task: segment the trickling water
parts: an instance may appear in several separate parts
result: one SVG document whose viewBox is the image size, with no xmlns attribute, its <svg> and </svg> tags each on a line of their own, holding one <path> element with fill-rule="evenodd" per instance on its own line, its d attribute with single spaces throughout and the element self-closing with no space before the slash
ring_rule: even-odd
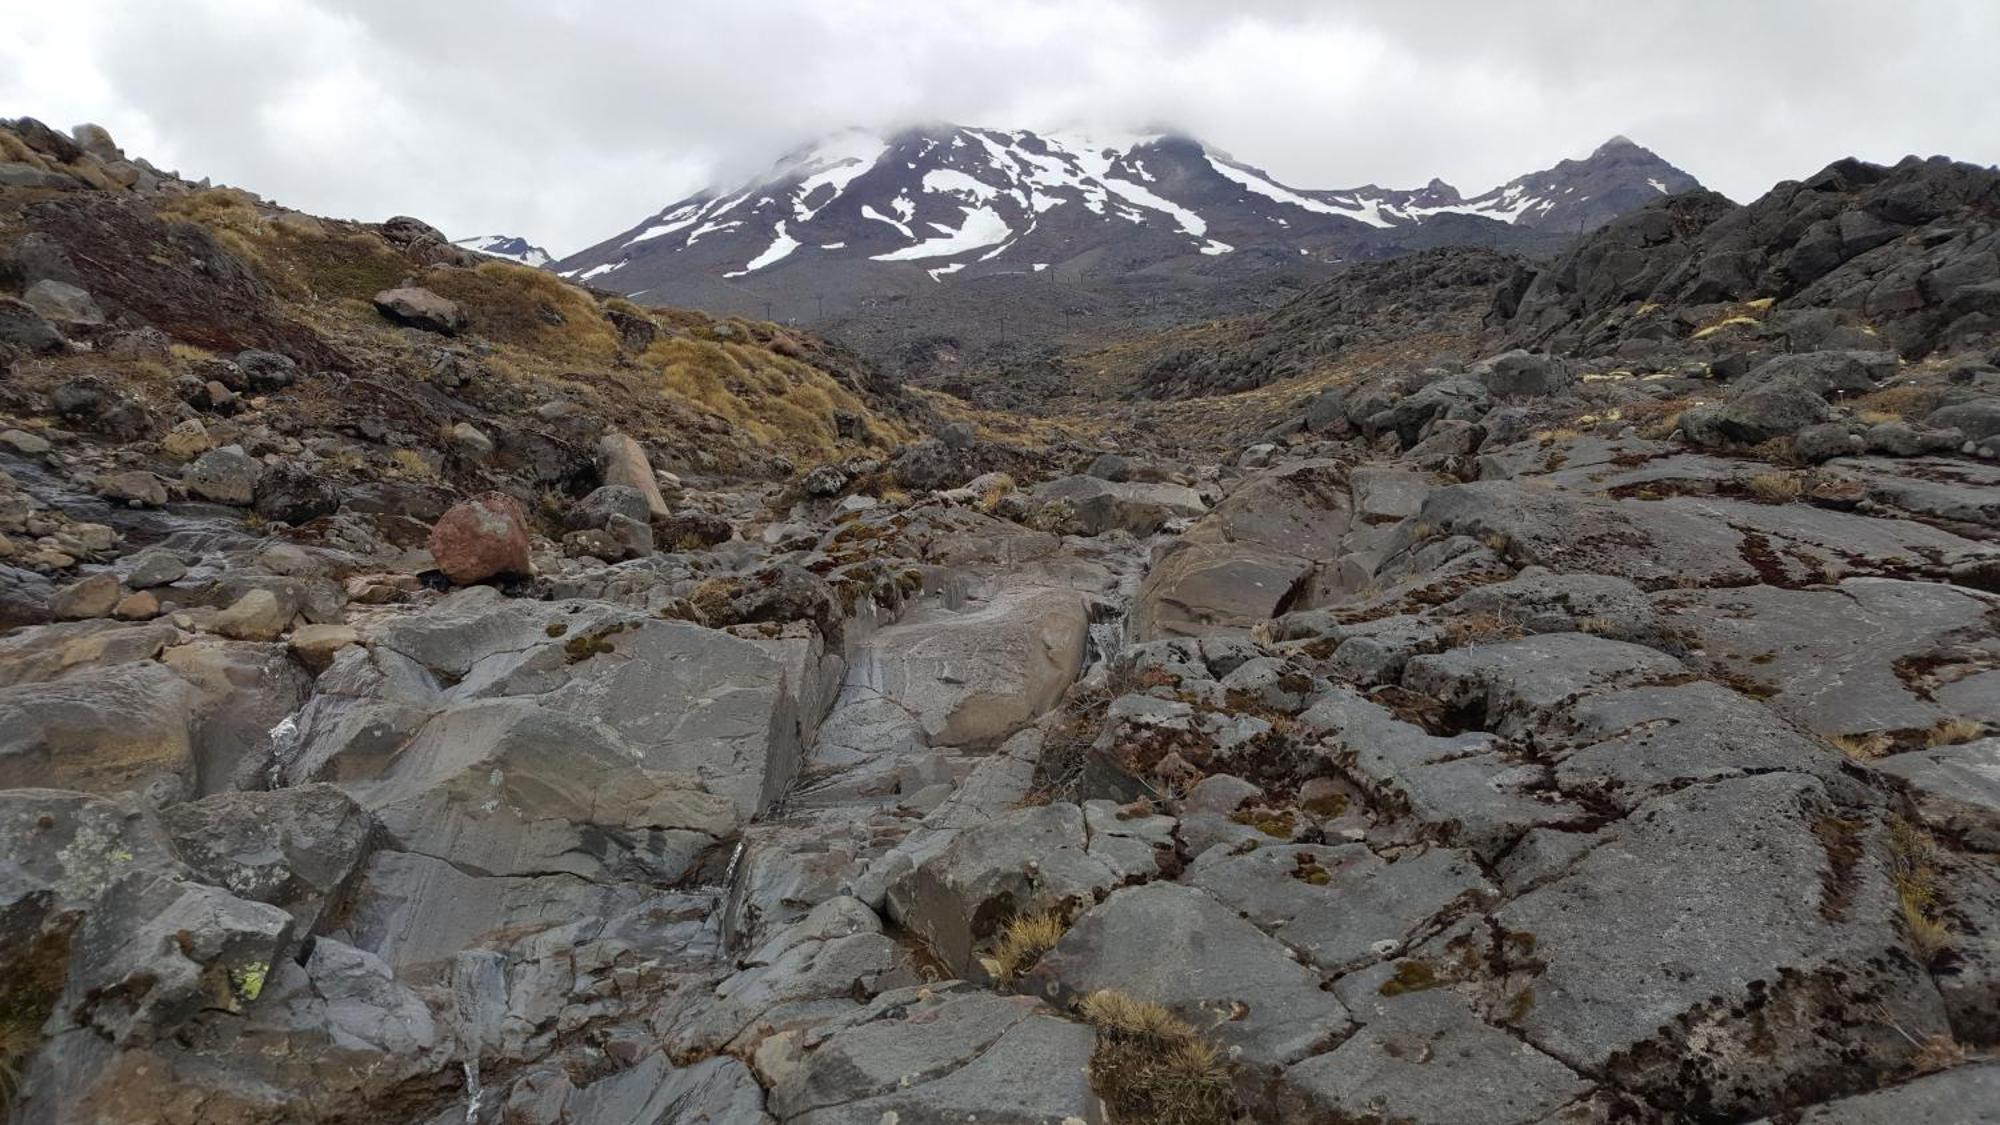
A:
<svg viewBox="0 0 2000 1125">
<path fill-rule="evenodd" d="M 728 862 L 721 884 L 725 889 L 733 885 L 736 873 L 745 851 L 745 843 L 739 838 Z"/>
<path fill-rule="evenodd" d="M 467 1103 L 465 1118 L 466 1125 L 476 1125 L 483 1095 L 479 1058 L 475 1055 L 465 1059 L 462 1064 L 465 1080 Z"/>
<path fill-rule="evenodd" d="M 41 504 L 59 510 L 74 520 L 106 524 L 119 532 L 128 548 L 159 546 L 181 555 L 204 556 L 218 552 L 256 547 L 262 540 L 246 528 L 240 512 L 221 506 L 197 502 L 175 502 L 163 508 L 134 508 L 113 502 L 82 489 L 43 464 L 27 458 L 0 454 L 0 469 Z"/>
<path fill-rule="evenodd" d="M 1102 661 L 1108 661 L 1115 657 L 1124 646 L 1125 636 L 1125 621 L 1122 615 L 1114 620 L 1094 622 L 1089 626 L 1087 647 L 1084 665 L 1088 667 Z"/>
<path fill-rule="evenodd" d="M 301 734 L 297 717 L 303 712 L 302 708 L 287 715 L 271 728 L 268 734 L 270 741 L 270 764 L 267 768 L 269 785 L 274 789 L 284 785 L 282 773 L 298 750 Z"/>
</svg>

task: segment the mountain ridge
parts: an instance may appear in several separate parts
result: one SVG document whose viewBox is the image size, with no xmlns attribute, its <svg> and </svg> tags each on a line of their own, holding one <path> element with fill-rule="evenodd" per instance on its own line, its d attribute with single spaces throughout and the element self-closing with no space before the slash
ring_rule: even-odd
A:
<svg viewBox="0 0 2000 1125">
<path fill-rule="evenodd" d="M 676 200 L 621 233 L 553 263 L 565 277 L 634 295 L 699 301 L 750 288 L 782 304 L 844 300 L 859 292 L 914 291 L 929 283 L 1001 273 L 1184 274 L 1225 275 L 1269 266 L 1272 254 L 1324 263 L 1395 256 L 1429 244 L 1470 244 L 1552 252 L 1554 238 L 1592 229 L 1656 196 L 1699 188 L 1699 181 L 1643 147 L 1619 136 L 1580 160 L 1567 160 L 1469 197 L 1439 178 L 1415 189 L 1289 187 L 1259 167 L 1183 133 L 1046 132 L 931 124 L 890 132 L 850 129 L 787 152 L 767 173 L 726 189 L 713 188 Z"/>
</svg>

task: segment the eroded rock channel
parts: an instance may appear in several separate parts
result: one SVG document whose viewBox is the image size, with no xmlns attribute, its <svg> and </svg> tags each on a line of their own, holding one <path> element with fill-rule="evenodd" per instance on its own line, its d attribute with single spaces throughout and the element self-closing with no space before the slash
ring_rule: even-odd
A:
<svg viewBox="0 0 2000 1125">
<path fill-rule="evenodd" d="M 206 635 L 175 621 L 49 624 L 4 641 L 9 770 L 83 791 L 5 793 L 6 823 L 29 846 L 12 867 L 12 980 L 43 980 L 56 1029 L 26 1078 L 28 1120 L 362 1120 L 388 1112 L 432 1121 L 1062 1121 L 1114 1117 L 1106 1050 L 1131 1038 L 1091 999 L 1109 994 L 1157 1005 L 1208 1050 L 1183 1080 L 1232 1112 L 1292 1120 L 1740 1119 L 1859 1092 L 1919 1069 L 1940 1046 L 1994 1035 L 1992 805 L 1941 780 L 1991 758 L 1992 738 L 1885 758 L 1878 768 L 1835 745 L 1868 729 L 1915 738 L 1940 723 L 2000 720 L 1994 596 L 1911 578 L 1992 557 L 1991 547 L 1948 531 L 1874 514 L 1760 506 L 1715 495 L 1617 498 L 1624 480 L 1723 480 L 1743 467 L 1722 457 L 1665 455 L 1639 441 L 1568 444 L 1567 464 L 1601 467 L 1451 484 L 1420 467 L 1356 461 L 1344 446 L 1282 454 L 1264 469 L 1224 469 L 1200 489 L 1067 478 L 1011 495 L 1049 531 L 985 512 L 991 489 L 949 491 L 901 509 L 854 510 L 789 549 L 746 523 L 738 551 L 556 569 L 538 599 L 486 585 L 376 606 L 350 601 L 336 626 L 297 626 L 287 645 Z M 1745 581 L 1732 563 L 1757 527 L 1776 564 L 1811 566 L 1831 581 L 1789 585 Z M 308 605 L 326 559 L 310 551 L 253 581 Z M 1719 546 L 1666 564 L 1655 530 Z M 216 558 L 248 575 L 281 555 Z M 1984 1082 L 1977 1065 L 1926 1082 Z"/>
<path fill-rule="evenodd" d="M 1992 171 L 1936 162 L 1838 166 L 1738 211 L 1719 197 L 1672 196 L 1588 235 L 1543 268 L 1468 250 L 1334 279 L 1323 294 L 1199 363 L 1167 363 L 1162 394 L 1242 390 L 1193 404 L 1100 403 L 1073 429 L 983 429 L 901 389 L 837 347 L 781 326 L 637 306 L 536 271 L 473 260 L 416 219 L 343 225 L 196 186 L 14 122 L 1 212 L 0 386 L 0 1104 L 30 1125 L 1212 1123 L 1954 1122 L 1991 1119 L 2000 1086 L 2000 389 Z M 1446 335 L 1470 354 L 1321 371 L 1351 313 L 1373 341 Z"/>
</svg>

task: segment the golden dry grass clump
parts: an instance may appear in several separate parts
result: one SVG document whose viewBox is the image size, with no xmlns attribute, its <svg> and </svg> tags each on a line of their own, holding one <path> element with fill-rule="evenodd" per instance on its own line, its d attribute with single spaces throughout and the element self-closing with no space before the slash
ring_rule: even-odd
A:
<svg viewBox="0 0 2000 1125">
<path fill-rule="evenodd" d="M 1856 413 L 1858 420 L 1870 424 L 1911 419 L 1920 419 L 1940 405 L 1941 388 L 1933 386 L 1899 385 L 1882 388 L 1850 399 L 1847 403 Z"/>
<path fill-rule="evenodd" d="M 1235 1120 L 1237 1105 L 1229 1068 L 1223 1053 L 1165 1007 L 1112 990 L 1101 990 L 1084 999 L 1078 1013 L 1100 1033 L 1090 1066 L 1093 1085 L 1119 1125 L 1217 1125 Z"/>
<path fill-rule="evenodd" d="M 1924 829 L 1899 816 L 1890 821 L 1890 868 L 1898 896 L 1902 921 L 1912 949 L 1925 964 L 1934 961 L 1952 945 L 1953 935 L 1944 915 L 1943 882 L 1936 868 L 1938 852 L 1936 843 Z"/>
<path fill-rule="evenodd" d="M 299 213 L 279 212 L 266 216 L 253 195 L 231 188 L 210 188 L 171 198 L 156 207 L 160 215 L 196 223 L 206 228 L 229 250 L 281 294 L 294 300 L 312 299 L 364 301 L 380 290 L 396 286 L 410 271 L 410 263 L 377 235 L 331 225 Z"/>
<path fill-rule="evenodd" d="M 1799 473 L 1775 471 L 1755 475 L 1748 481 L 1748 488 L 1752 495 L 1760 500 L 1771 503 L 1784 503 L 1798 500 L 1804 494 L 1804 479 Z"/>
<path fill-rule="evenodd" d="M 669 335 L 656 340 L 640 358 L 641 364 L 658 372 L 662 390 L 692 402 L 736 425 L 761 441 L 824 458 L 834 455 L 840 438 L 834 417 L 837 410 L 866 416 L 866 407 L 855 395 L 817 367 L 750 342 L 747 335 L 733 333 L 727 337 L 706 339 L 690 334 Z"/>
<path fill-rule="evenodd" d="M 1015 917 L 1007 923 L 994 943 L 992 954 L 986 960 L 986 967 L 995 979 L 1003 982 L 1015 980 L 1058 943 L 1067 929 L 1067 920 L 1058 911 L 1044 911 Z"/>
<path fill-rule="evenodd" d="M 1883 756 L 1893 744 L 1893 738 L 1882 732 L 1851 733 L 1834 736 L 1830 740 L 1833 745 L 1848 757 L 1857 761 L 1869 761 Z"/>
<path fill-rule="evenodd" d="M 1985 732 L 1985 726 L 1978 721 L 1962 717 L 1954 717 L 1940 720 L 1925 732 L 1927 746 L 1934 747 L 1960 744 L 1981 738 Z"/>
<path fill-rule="evenodd" d="M 502 261 L 490 261 L 471 268 L 441 267 L 430 270 L 420 279 L 423 286 L 458 303 L 467 315 L 471 331 L 488 340 L 521 349 L 533 356 L 559 364 L 575 366 L 608 366 L 618 358 L 619 335 L 586 292 L 568 284 L 551 272 Z"/>
</svg>

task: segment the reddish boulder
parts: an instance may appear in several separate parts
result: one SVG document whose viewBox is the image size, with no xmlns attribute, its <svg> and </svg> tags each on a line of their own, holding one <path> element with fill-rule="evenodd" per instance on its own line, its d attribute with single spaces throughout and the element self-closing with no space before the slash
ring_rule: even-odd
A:
<svg viewBox="0 0 2000 1125">
<path fill-rule="evenodd" d="M 439 569 L 455 584 L 466 585 L 505 575 L 528 575 L 531 571 L 529 535 L 523 511 L 514 499 L 501 493 L 488 491 L 451 507 L 434 525 L 427 544 Z"/>
</svg>

